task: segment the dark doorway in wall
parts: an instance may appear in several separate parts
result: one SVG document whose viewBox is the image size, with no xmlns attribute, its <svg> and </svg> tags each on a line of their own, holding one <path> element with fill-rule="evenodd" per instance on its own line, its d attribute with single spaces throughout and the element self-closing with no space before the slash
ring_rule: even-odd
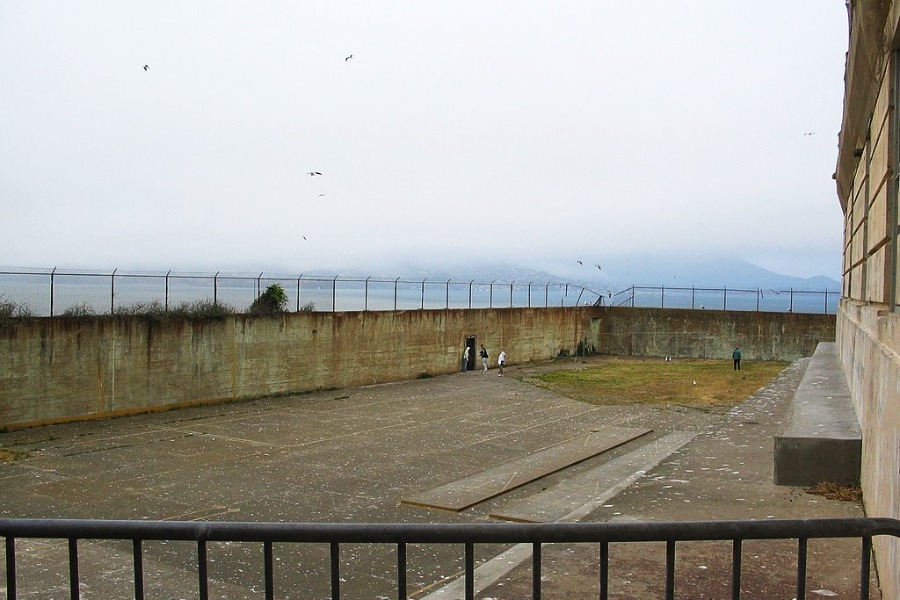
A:
<svg viewBox="0 0 900 600">
<path fill-rule="evenodd" d="M 465 370 L 472 370 L 475 368 L 477 352 L 476 351 L 476 337 L 472 336 L 467 336 L 465 341 L 465 345 L 469 350 L 468 356 L 468 360 L 465 366 Z"/>
</svg>

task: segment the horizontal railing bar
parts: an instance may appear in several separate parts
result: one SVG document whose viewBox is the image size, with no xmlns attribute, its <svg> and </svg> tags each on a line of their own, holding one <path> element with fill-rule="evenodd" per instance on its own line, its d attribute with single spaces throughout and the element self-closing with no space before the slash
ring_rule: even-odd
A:
<svg viewBox="0 0 900 600">
<path fill-rule="evenodd" d="M 617 523 L 470 523 L 466 524 L 404 523 L 299 523 L 49 519 L 0 519 L 0 536 L 18 538 L 157 540 L 209 542 L 218 541 L 329 543 L 556 543 L 683 541 L 868 537 L 882 535 L 900 537 L 900 520 L 887 518 L 823 519 L 744 521 L 700 521 Z"/>
</svg>

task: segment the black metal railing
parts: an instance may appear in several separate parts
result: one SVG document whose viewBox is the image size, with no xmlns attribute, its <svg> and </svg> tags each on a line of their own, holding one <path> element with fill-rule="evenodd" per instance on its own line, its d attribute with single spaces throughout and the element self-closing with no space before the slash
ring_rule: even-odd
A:
<svg viewBox="0 0 900 600">
<path fill-rule="evenodd" d="M 727 541 L 732 542 L 731 597 L 736 600 L 741 595 L 742 543 L 747 540 L 797 540 L 796 598 L 804 598 L 806 592 L 808 540 L 824 538 L 857 538 L 861 539 L 859 597 L 868 600 L 870 589 L 872 538 L 876 536 L 900 537 L 900 520 L 881 518 L 791 520 L 619 523 L 563 523 L 541 524 L 500 523 L 458 524 L 267 523 L 6 519 L 0 520 L 0 536 L 5 538 L 7 599 L 17 599 L 17 572 L 19 565 L 15 542 L 22 539 L 48 539 L 67 540 L 70 598 L 80 598 L 78 544 L 80 540 L 127 540 L 132 542 L 134 598 L 144 599 L 144 567 L 142 543 L 149 540 L 188 541 L 197 543 L 197 568 L 199 597 L 204 600 L 209 597 L 207 545 L 216 542 L 247 542 L 263 544 L 263 588 L 266 599 L 276 598 L 274 544 L 323 544 L 329 546 L 331 598 L 338 600 L 341 594 L 341 544 L 390 544 L 396 546 L 397 598 L 407 599 L 407 545 L 412 544 L 460 544 L 464 546 L 465 598 L 474 598 L 474 545 L 479 544 L 532 544 L 532 598 L 541 598 L 542 544 L 563 543 L 596 543 L 600 549 L 598 571 L 599 599 L 606 600 L 609 594 L 610 542 L 666 542 L 665 598 L 675 598 L 676 544 L 680 542 Z M 103 568 L 113 568 L 107 558 Z"/>
</svg>

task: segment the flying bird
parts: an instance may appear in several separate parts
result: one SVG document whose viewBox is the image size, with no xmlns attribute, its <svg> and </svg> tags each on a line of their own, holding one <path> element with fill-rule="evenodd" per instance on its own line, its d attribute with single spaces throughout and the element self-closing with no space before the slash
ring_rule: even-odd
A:
<svg viewBox="0 0 900 600">
<path fill-rule="evenodd" d="M 349 60 L 354 58 L 353 54 L 351 54 L 345 58 L 345 62 L 349 61 Z"/>
<path fill-rule="evenodd" d="M 816 134 L 813 132 L 807 132 L 802 135 L 807 136 L 811 136 Z"/>
<path fill-rule="evenodd" d="M 316 176 L 321 175 L 323 174 L 321 172 L 313 171 L 307 173 L 310 176 Z"/>
<path fill-rule="evenodd" d="M 600 270 L 602 270 L 602 269 L 601 265 L 597 264 L 598 265 L 594 265 Z"/>
<path fill-rule="evenodd" d="M 322 194 L 318 194 L 319 197 L 324 197 L 325 195 L 323 192 Z"/>
<path fill-rule="evenodd" d="M 577 260 L 577 262 L 579 265 L 583 265 L 583 262 L 581 260 Z"/>
<path fill-rule="evenodd" d="M 146 64 L 144 65 L 143 66 L 143 70 L 147 71 L 149 70 L 149 66 L 150 65 Z"/>
</svg>

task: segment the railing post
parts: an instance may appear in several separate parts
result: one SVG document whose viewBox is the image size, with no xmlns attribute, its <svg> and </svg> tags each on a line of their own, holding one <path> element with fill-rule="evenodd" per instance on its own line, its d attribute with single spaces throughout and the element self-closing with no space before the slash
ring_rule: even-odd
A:
<svg viewBox="0 0 900 600">
<path fill-rule="evenodd" d="M 468 308 L 471 309 L 472 307 L 472 287 L 474 280 L 470 280 L 468 287 Z"/>
<path fill-rule="evenodd" d="M 493 280 L 490 284 L 489 301 L 489 308 L 493 308 L 493 302 L 492 304 L 493 294 L 493 289 L 494 282 Z"/>
<path fill-rule="evenodd" d="M 199 595 L 202 600 L 208 600 L 208 569 L 207 546 L 205 540 L 198 540 L 198 567 L 199 589 Z"/>
<path fill-rule="evenodd" d="M 663 284 L 661 287 L 661 308 L 665 309 L 665 287 Z"/>
<path fill-rule="evenodd" d="M 790 295 L 789 308 L 789 312 L 793 313 L 793 288 L 790 288 Z"/>
<path fill-rule="evenodd" d="M 338 542 L 330 542 L 330 556 L 331 578 L 332 600 L 340 600 L 340 547 Z"/>
<path fill-rule="evenodd" d="M 15 553 L 15 538 L 11 536 L 7 536 L 5 541 L 6 551 L 6 578 L 8 598 L 14 600 L 17 596 L 16 554 Z"/>
<path fill-rule="evenodd" d="M 530 281 L 528 285 L 528 307 L 531 308 L 531 292 L 532 282 Z"/>
<path fill-rule="evenodd" d="M 724 287 L 723 288 L 723 310 L 727 310 L 727 286 L 726 286 Z"/>
<path fill-rule="evenodd" d="M 73 600 L 77 600 L 80 598 L 79 573 L 77 542 L 77 538 L 69 538 L 68 542 L 69 554 L 69 568 L 70 590 L 70 598 Z"/>
<path fill-rule="evenodd" d="M 545 308 L 549 307 L 549 284 L 548 282 L 545 286 Z"/>
<path fill-rule="evenodd" d="M 450 283 L 451 279 L 448 279 L 446 285 L 446 300 L 445 309 L 449 311 L 449 301 Z"/>
<path fill-rule="evenodd" d="M 214 300 L 214 305 L 218 305 L 217 292 L 217 282 L 220 271 L 217 271 L 214 276 L 213 278 L 214 282 L 214 295 L 213 302 Z"/>
<path fill-rule="evenodd" d="M 760 312 L 760 298 L 761 292 L 760 288 L 756 288 L 756 312 Z"/>
<path fill-rule="evenodd" d="M 514 281 L 510 283 L 510 308 L 514 307 L 513 295 Z"/>
<path fill-rule="evenodd" d="M 371 278 L 371 276 L 368 276 L 365 281 L 364 302 L 364 311 L 368 311 L 368 287 L 369 281 Z"/>
<path fill-rule="evenodd" d="M 169 290 L 169 277 L 171 272 L 171 268 L 165 276 L 165 287 L 164 308 L 165 312 L 168 312 Z M 214 304 L 215 302 L 215 292 L 214 294 Z"/>
<path fill-rule="evenodd" d="M 694 286 L 692 286 L 691 291 L 692 291 L 692 295 L 691 308 L 693 311 L 695 308 L 695 290 Z"/>
</svg>

